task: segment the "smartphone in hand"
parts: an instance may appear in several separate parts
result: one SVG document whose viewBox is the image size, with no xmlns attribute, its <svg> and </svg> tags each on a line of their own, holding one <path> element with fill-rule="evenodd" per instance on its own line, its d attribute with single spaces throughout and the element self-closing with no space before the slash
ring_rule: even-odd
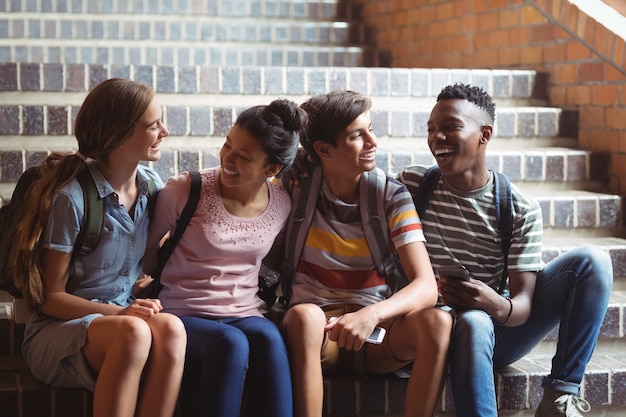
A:
<svg viewBox="0 0 626 417">
<path fill-rule="evenodd" d="M 374 344 L 378 344 L 382 343 L 383 340 L 386 333 L 385 329 L 381 327 L 376 327 L 372 333 L 366 340 L 366 342 Z"/>
<path fill-rule="evenodd" d="M 366 340 L 367 343 L 378 344 L 382 343 L 386 333 L 385 329 L 381 327 L 375 327 L 375 328 L 368 338 Z M 331 317 L 326 320 L 330 323 L 335 320 L 337 320 L 337 317 Z"/>
<path fill-rule="evenodd" d="M 468 280 L 471 278 L 471 274 L 469 272 L 464 266 L 459 264 L 459 265 L 439 267 L 438 272 L 438 277 L 444 277 L 450 279 Z"/>
</svg>

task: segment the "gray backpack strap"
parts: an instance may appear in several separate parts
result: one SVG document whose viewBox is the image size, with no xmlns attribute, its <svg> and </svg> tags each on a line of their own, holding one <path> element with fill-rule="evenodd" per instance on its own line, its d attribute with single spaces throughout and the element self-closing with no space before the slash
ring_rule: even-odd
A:
<svg viewBox="0 0 626 417">
<path fill-rule="evenodd" d="M 500 284 L 498 290 L 501 295 L 506 291 L 506 285 L 508 278 L 508 256 L 511 243 L 513 227 L 513 210 L 512 191 L 510 181 L 505 175 L 498 172 L 494 172 L 495 192 L 495 196 L 496 215 L 498 227 L 501 239 L 501 245 L 504 258 L 504 266 Z"/>
<path fill-rule="evenodd" d="M 385 208 L 385 193 L 387 182 L 387 175 L 380 169 L 375 167 L 372 171 L 363 172 L 360 183 L 360 201 L 361 217 L 366 240 L 378 272 L 385 276 L 387 284 L 393 293 L 406 283 L 398 281 L 400 266 L 397 262 L 395 251 L 392 250 L 388 223 Z"/>
<path fill-rule="evenodd" d="M 281 268 L 281 277 L 283 289 L 283 302 L 288 303 L 291 293 L 291 284 L 301 256 L 312 219 L 321 187 L 322 177 L 322 171 L 321 167 L 317 166 L 309 177 L 302 178 L 300 186 L 294 188 L 292 194 L 292 203 L 291 212 L 287 222 L 285 241 L 285 254 Z"/>
<path fill-rule="evenodd" d="M 389 239 L 388 225 L 384 208 L 384 192 L 386 184 L 386 175 L 379 169 L 375 167 L 372 171 L 364 172 L 361 177 L 360 184 L 360 206 L 362 223 L 366 239 L 377 269 L 379 273 L 386 276 L 393 270 L 393 264 L 391 252 L 388 245 Z"/>
</svg>

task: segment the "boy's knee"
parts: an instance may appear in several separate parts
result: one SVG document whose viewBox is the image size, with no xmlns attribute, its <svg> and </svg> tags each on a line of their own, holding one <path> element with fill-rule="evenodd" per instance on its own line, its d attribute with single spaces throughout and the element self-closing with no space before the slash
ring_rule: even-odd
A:
<svg viewBox="0 0 626 417">
<path fill-rule="evenodd" d="M 585 245 L 576 248 L 567 253 L 568 255 L 576 258 L 580 264 L 584 267 L 583 274 L 602 285 L 609 291 L 611 289 L 613 281 L 613 271 L 612 260 L 608 252 L 595 246 Z"/>
<path fill-rule="evenodd" d="M 465 311 L 455 313 L 455 324 L 454 322 L 455 333 L 466 331 L 470 331 L 473 333 L 484 331 L 488 331 L 493 333 L 494 325 L 490 316 L 485 312 L 481 310 L 467 310 Z"/>
<path fill-rule="evenodd" d="M 324 313 L 319 306 L 311 304 L 300 304 L 290 308 L 285 314 L 281 324 L 281 328 L 288 333 L 295 332 L 304 332 L 313 327 L 325 326 L 326 318 Z"/>
<path fill-rule="evenodd" d="M 414 318 L 417 327 L 421 330 L 420 333 L 426 331 L 431 334 L 435 335 L 439 334 L 443 335 L 445 334 L 449 335 L 453 324 L 453 319 L 450 313 L 441 309 L 435 308 L 426 308 L 428 309 L 419 310 L 418 314 Z"/>
</svg>

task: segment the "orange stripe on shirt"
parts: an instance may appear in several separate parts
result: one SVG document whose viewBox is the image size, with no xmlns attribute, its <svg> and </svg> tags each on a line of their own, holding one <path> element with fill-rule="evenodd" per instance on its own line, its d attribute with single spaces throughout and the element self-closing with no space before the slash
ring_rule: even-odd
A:
<svg viewBox="0 0 626 417">
<path fill-rule="evenodd" d="M 315 279 L 325 286 L 332 288 L 355 290 L 375 287 L 386 284 L 385 278 L 379 275 L 375 269 L 371 270 L 330 270 L 308 262 L 301 260 L 298 265 L 297 272 L 302 273 Z"/>
<path fill-rule="evenodd" d="M 422 227 L 421 223 L 413 223 L 405 226 L 394 229 L 392 229 L 391 234 L 391 239 L 401 234 L 405 233 L 409 231 L 417 230 L 421 230 L 423 228 Z"/>
</svg>

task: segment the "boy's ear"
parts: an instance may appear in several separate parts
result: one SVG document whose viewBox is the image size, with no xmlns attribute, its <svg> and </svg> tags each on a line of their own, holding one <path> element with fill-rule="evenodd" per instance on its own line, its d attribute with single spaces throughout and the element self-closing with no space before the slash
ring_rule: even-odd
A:
<svg viewBox="0 0 626 417">
<path fill-rule="evenodd" d="M 486 143 L 489 141 L 492 136 L 493 132 L 493 126 L 491 125 L 482 125 L 481 128 L 481 136 L 482 134 L 481 142 Z"/>
<path fill-rule="evenodd" d="M 330 151 L 330 146 L 328 143 L 321 141 L 317 141 L 313 143 L 313 148 L 320 158 L 324 158 L 329 156 L 330 154 L 329 149 Z"/>
</svg>

